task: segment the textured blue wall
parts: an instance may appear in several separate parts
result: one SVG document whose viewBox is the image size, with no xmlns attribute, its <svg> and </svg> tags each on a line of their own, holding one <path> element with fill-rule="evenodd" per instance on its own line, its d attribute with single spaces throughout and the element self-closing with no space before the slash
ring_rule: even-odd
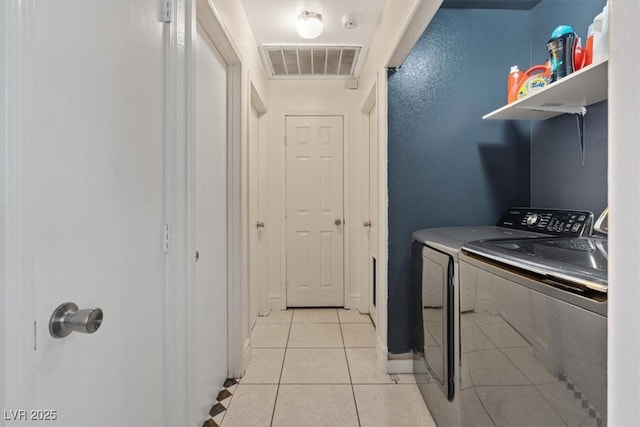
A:
<svg viewBox="0 0 640 427">
<path fill-rule="evenodd" d="M 585 155 L 585 166 L 581 164 L 577 123 L 573 115 L 563 115 L 547 121 L 534 122 L 532 126 L 531 147 L 531 206 L 590 210 L 597 216 L 607 205 L 607 123 L 608 102 L 604 101 L 588 108 L 584 121 Z M 558 24 L 570 24 L 581 37 L 584 45 L 588 26 L 604 6 L 606 0 L 544 0 L 532 10 L 532 63 L 542 63 L 547 59 L 546 44 L 552 31 Z"/>
<path fill-rule="evenodd" d="M 520 64 L 526 69 L 530 61 L 531 11 L 440 9 L 402 67 L 389 75 L 389 328 L 388 345 L 391 353 L 410 352 L 410 267 L 411 233 L 417 229 L 444 226 L 494 224 L 504 209 L 515 205 L 529 205 L 530 173 L 530 123 L 524 122 L 483 121 L 480 117 L 506 101 L 506 75 L 511 65 Z"/>
</svg>

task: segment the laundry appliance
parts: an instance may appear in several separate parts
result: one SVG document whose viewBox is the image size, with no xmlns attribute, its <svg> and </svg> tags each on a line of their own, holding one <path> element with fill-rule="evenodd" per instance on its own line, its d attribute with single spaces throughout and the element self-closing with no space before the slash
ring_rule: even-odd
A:
<svg viewBox="0 0 640 427">
<path fill-rule="evenodd" d="M 594 280 L 583 268 L 570 269 L 567 265 L 579 264 L 575 256 L 559 261 L 553 251 L 558 247 L 586 247 L 606 250 L 606 241 L 590 237 L 594 217 L 591 212 L 524 208 L 511 208 L 504 213 L 496 227 L 456 227 L 421 230 L 413 234 L 412 253 L 414 304 L 414 370 L 420 390 L 438 425 L 564 425 L 576 422 L 605 422 L 600 395 L 595 396 L 592 389 L 600 380 L 589 383 L 572 371 L 600 367 L 603 319 L 605 338 L 602 344 L 606 347 L 606 262 L 598 255 L 584 262 L 598 265 L 598 279 Z M 540 272 L 547 262 L 536 262 L 537 281 L 530 277 L 517 281 L 509 275 L 525 275 L 519 268 L 500 261 L 502 249 L 514 251 L 526 258 L 536 258 L 531 253 L 543 253 L 557 261 L 555 277 Z M 596 354 L 593 359 L 585 360 L 575 353 L 588 348 L 589 342 L 581 331 L 588 331 L 592 326 L 595 330 L 596 345 L 584 354 Z M 534 242 L 544 242 L 553 241 L 551 249 L 540 249 Z M 568 357 L 574 357 L 577 366 L 564 369 L 561 364 L 571 365 Z M 527 280 L 537 284 L 528 286 L 519 283 Z M 563 343 L 575 349 L 570 351 L 563 348 Z M 572 388 L 581 396 L 576 398 Z M 561 324 L 564 329 L 553 328 Z M 506 286 L 511 281 L 518 284 Z"/>
</svg>

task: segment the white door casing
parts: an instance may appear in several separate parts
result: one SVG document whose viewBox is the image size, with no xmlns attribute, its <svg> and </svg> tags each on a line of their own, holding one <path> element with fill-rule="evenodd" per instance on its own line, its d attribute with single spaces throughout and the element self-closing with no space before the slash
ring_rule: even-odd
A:
<svg viewBox="0 0 640 427">
<path fill-rule="evenodd" d="M 286 116 L 286 262 L 287 306 L 344 306 L 344 208 L 343 191 L 344 179 L 343 146 L 344 137 L 342 116 Z"/>
<path fill-rule="evenodd" d="M 260 259 L 259 254 L 263 232 L 264 222 L 260 220 L 259 194 L 260 192 L 259 171 L 258 132 L 258 113 L 253 105 L 250 108 L 249 120 L 248 147 L 248 171 L 249 177 L 248 181 L 249 203 L 249 276 L 248 283 L 249 287 L 248 291 L 249 295 L 249 325 L 252 329 L 259 315 L 260 287 L 258 284 L 260 279 L 259 264 Z"/>
<path fill-rule="evenodd" d="M 162 237 L 164 210 L 164 30 L 157 3 L 144 1 L 42 2 L 3 2 L 0 13 L 6 28 L 16 29 L 15 50 L 2 46 L 3 61 L 9 65 L 1 83 L 12 91 L 1 96 L 4 113 L 13 119 L 2 123 L 3 162 L 7 167 L 3 172 L 3 225 L 17 234 L 3 237 L 3 266 L 10 264 L 9 273 L 3 268 L 3 310 L 2 404 L 6 410 L 26 410 L 26 421 L 1 420 L 7 425 L 41 424 L 56 425 L 163 425 L 165 420 L 164 329 L 165 285 Z M 69 300 L 82 308 L 100 307 L 104 312 L 104 321 L 93 335 L 74 332 L 64 338 L 53 338 L 47 329 L 50 316 L 58 305 Z"/>
<path fill-rule="evenodd" d="M 207 414 L 215 398 L 212 393 L 222 385 L 227 376 L 227 225 L 227 67 L 209 37 L 198 23 L 195 41 L 195 185 L 195 240 L 197 255 L 195 280 L 195 337 L 197 349 L 195 356 L 196 363 L 195 370 L 194 411 L 202 417 Z M 199 425 L 205 420 L 200 418 Z"/>
<path fill-rule="evenodd" d="M 379 281 L 376 276 L 377 274 L 377 265 L 374 266 L 374 260 L 378 260 L 378 112 L 377 105 L 374 104 L 369 113 L 369 225 L 369 261 L 367 265 L 369 266 L 369 280 L 368 285 L 370 290 L 369 295 L 369 311 L 370 315 L 375 325 L 377 322 L 377 313 L 376 309 L 378 297 L 378 292 L 376 288 Z"/>
</svg>

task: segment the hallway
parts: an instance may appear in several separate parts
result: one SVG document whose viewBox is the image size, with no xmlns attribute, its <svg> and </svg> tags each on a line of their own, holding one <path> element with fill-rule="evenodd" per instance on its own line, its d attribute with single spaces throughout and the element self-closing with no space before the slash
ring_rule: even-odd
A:
<svg viewBox="0 0 640 427">
<path fill-rule="evenodd" d="M 382 373 L 375 356 L 375 330 L 368 315 L 361 315 L 356 310 L 333 309 L 290 309 L 259 318 L 252 331 L 252 359 L 246 373 L 237 386 L 230 386 L 231 396 L 220 403 L 229 410 L 214 417 L 215 422 L 225 427 L 274 426 L 435 426 L 434 422 L 419 393 L 413 375 L 387 375 Z"/>
</svg>

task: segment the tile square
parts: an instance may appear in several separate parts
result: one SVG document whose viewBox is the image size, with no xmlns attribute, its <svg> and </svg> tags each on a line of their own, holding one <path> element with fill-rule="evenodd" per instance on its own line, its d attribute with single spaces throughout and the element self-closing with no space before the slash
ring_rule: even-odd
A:
<svg viewBox="0 0 640 427">
<path fill-rule="evenodd" d="M 553 375 L 534 357 L 533 348 L 531 347 L 526 347 L 522 348 L 511 348 L 503 349 L 503 352 L 515 365 L 529 380 L 533 384 L 542 384 L 556 382 L 557 378 Z"/>
<path fill-rule="evenodd" d="M 224 381 L 223 385 L 225 388 L 229 388 L 239 383 L 233 378 L 228 378 Z"/>
<path fill-rule="evenodd" d="M 216 399 L 218 402 L 221 402 L 231 397 L 233 395 L 226 389 L 224 389 L 220 391 L 217 396 Z"/>
<path fill-rule="evenodd" d="M 287 337 L 288 339 L 290 324 L 256 324 L 253 329 L 252 336 L 252 348 L 283 348 L 287 346 Z"/>
<path fill-rule="evenodd" d="M 337 426 L 346 427 L 358 427 L 358 417 L 352 391 L 350 385 L 281 385 L 278 393 L 278 397 L 273 418 L 273 427 L 299 427 L 303 426 L 324 427 L 333 427 Z"/>
<path fill-rule="evenodd" d="M 474 320 L 473 321 L 472 313 L 462 313 L 460 316 L 460 329 L 464 329 L 476 326 L 476 324 Z"/>
<path fill-rule="evenodd" d="M 409 427 L 422 426 L 437 426 L 429 411 L 416 384 L 393 384 L 391 385 L 353 385 L 360 421 L 362 427 L 376 426 L 383 427 L 396 427 L 405 426 Z"/>
<path fill-rule="evenodd" d="M 501 351 L 495 350 L 478 351 L 464 354 L 468 366 L 470 377 L 472 384 L 476 386 L 521 385 L 527 385 L 531 383 L 528 380 Z"/>
<path fill-rule="evenodd" d="M 480 326 L 482 325 L 495 324 L 502 324 L 506 323 L 504 319 L 499 315 L 493 315 L 486 312 L 472 312 L 471 315 L 476 324 Z"/>
<path fill-rule="evenodd" d="M 484 350 L 493 349 L 496 347 L 478 327 L 472 327 L 465 329 L 461 330 L 462 340 L 462 349 L 463 353 L 471 352 L 479 350 Z"/>
<path fill-rule="evenodd" d="M 333 308 L 305 308 L 301 309 L 295 308 L 293 316 L 293 323 L 339 323 L 339 317 L 338 319 L 337 309 Z"/>
<path fill-rule="evenodd" d="M 345 354 L 344 349 L 322 348 L 307 349 L 301 348 L 289 348 L 286 352 L 280 384 L 350 384 L 349 371 Z"/>
<path fill-rule="evenodd" d="M 377 360 L 377 348 L 347 348 L 346 350 L 352 384 L 395 384 L 390 375 L 382 372 L 382 369 Z"/>
<path fill-rule="evenodd" d="M 345 347 L 376 347 L 376 334 L 375 329 L 372 323 L 364 324 L 352 324 L 341 324 Z"/>
<path fill-rule="evenodd" d="M 290 309 L 286 310 L 271 310 L 267 316 L 262 316 L 257 318 L 256 324 L 275 324 L 286 323 L 286 324 L 290 323 L 293 315 L 293 310 Z"/>
<path fill-rule="evenodd" d="M 342 309 L 338 309 L 338 314 L 340 323 L 372 323 L 371 319 L 369 314 L 361 314 L 358 310 L 354 309 L 348 310 Z"/>
<path fill-rule="evenodd" d="M 489 324 L 480 326 L 480 328 L 485 335 L 499 348 L 522 347 L 528 347 L 531 345 L 511 326 L 505 322 L 506 323 Z"/>
<path fill-rule="evenodd" d="M 241 384 L 277 384 L 280 378 L 285 351 L 285 349 L 273 348 L 253 348 L 251 352 L 251 360 L 243 378 L 241 380 Z"/>
<path fill-rule="evenodd" d="M 511 426 L 561 426 L 565 425 L 563 421 L 556 412 L 540 394 L 534 386 L 504 386 L 500 387 L 478 387 L 477 390 L 479 398 L 496 425 Z"/>
<path fill-rule="evenodd" d="M 220 426 L 224 417 L 226 412 L 224 413 L 222 413 L 214 417 L 213 418 L 213 422 L 215 422 L 215 425 Z"/>
<path fill-rule="evenodd" d="M 311 348 L 343 348 L 343 343 L 339 324 L 300 324 L 292 323 L 291 330 L 289 339 L 288 348 L 298 348 L 302 347 Z"/>
<path fill-rule="evenodd" d="M 225 427 L 269 427 L 270 425 L 278 387 L 277 385 L 248 385 L 240 384 L 237 388 L 223 419 L 222 425 Z"/>
<path fill-rule="evenodd" d="M 226 408 L 223 404 L 219 403 L 216 403 L 216 404 L 212 406 L 209 412 L 210 417 L 214 417 L 219 414 L 225 411 L 227 409 Z"/>
<path fill-rule="evenodd" d="M 537 389 L 568 425 L 575 426 L 581 425 L 590 415 L 590 408 L 582 406 L 582 400 L 575 398 L 572 390 L 567 389 L 566 384 L 562 382 L 549 383 L 551 384 L 538 385 Z"/>
</svg>

